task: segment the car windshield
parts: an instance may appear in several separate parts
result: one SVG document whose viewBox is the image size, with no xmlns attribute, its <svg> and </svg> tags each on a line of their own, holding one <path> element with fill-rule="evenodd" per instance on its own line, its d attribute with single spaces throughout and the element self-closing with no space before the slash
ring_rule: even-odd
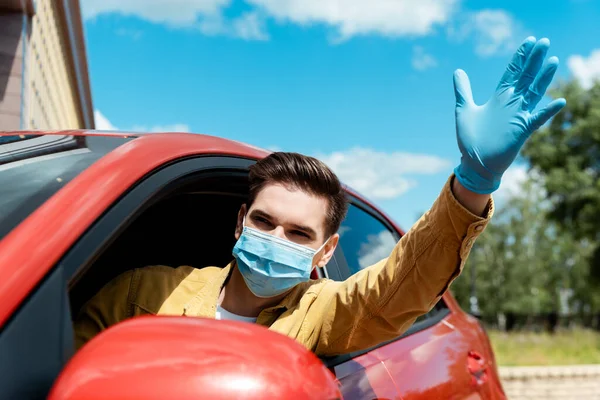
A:
<svg viewBox="0 0 600 400">
<path fill-rule="evenodd" d="M 2 191 L 0 198 L 0 240 L 5 236 L 29 215 L 60 189 L 98 159 L 117 147 L 133 138 L 105 136 L 28 135 L 0 136 L 0 187 Z"/>
</svg>

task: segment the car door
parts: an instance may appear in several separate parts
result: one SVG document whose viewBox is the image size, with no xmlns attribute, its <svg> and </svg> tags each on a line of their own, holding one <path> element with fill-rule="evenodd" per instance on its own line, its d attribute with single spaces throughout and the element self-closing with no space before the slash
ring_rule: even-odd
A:
<svg viewBox="0 0 600 400">
<path fill-rule="evenodd" d="M 442 299 L 431 312 L 419 318 L 407 332 L 396 339 L 366 351 L 342 356 L 327 360 L 329 366 L 333 368 L 341 383 L 343 394 L 354 398 L 354 381 L 345 379 L 345 373 L 356 360 L 369 359 L 375 366 L 375 360 L 379 361 L 391 377 L 401 399 L 443 398 L 462 399 L 479 398 L 489 392 L 485 385 L 485 375 L 480 375 L 483 351 L 480 347 L 476 332 L 469 332 L 458 328 L 464 325 L 459 316 L 452 313 Z M 388 256 L 401 235 L 377 213 L 377 211 L 361 202 L 354 200 L 350 206 L 347 217 L 340 228 L 340 240 L 339 251 L 336 255 L 336 263 L 344 279 L 364 268 Z M 372 389 L 376 394 L 379 389 L 375 381 Z"/>
<path fill-rule="evenodd" d="M 215 171 L 244 171 L 255 161 L 232 156 L 204 156 L 204 157 L 176 159 L 147 175 L 114 203 L 90 226 L 84 232 L 60 259 L 58 263 L 49 266 L 45 275 L 0 329 L 0 399 L 34 399 L 45 398 L 56 377 L 74 352 L 74 345 L 69 292 L 69 285 L 80 278 L 83 270 L 94 258 L 140 210 L 173 184 L 200 173 Z M 11 248 L 13 254 L 27 253 L 31 249 L 25 240 L 15 240 L 11 243 L 23 243 L 22 248 Z M 9 257 L 3 254 L 7 269 L 11 263 Z M 70 187 L 71 192 L 77 192 L 75 179 Z M 71 224 L 75 217 L 69 216 Z M 93 193 L 85 193 L 93 198 Z M 29 219 L 30 225 L 36 221 Z M 46 206 L 45 213 L 50 212 Z M 46 267 L 40 264 L 40 269 Z M 60 202 L 53 202 L 58 206 Z"/>
</svg>

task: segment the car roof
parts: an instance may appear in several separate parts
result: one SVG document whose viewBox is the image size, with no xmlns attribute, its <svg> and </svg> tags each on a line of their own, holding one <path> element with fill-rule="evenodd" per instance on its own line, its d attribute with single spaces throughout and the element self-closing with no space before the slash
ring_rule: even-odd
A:
<svg viewBox="0 0 600 400">
<path fill-rule="evenodd" d="M 4 131 L 0 132 L 0 137 L 13 136 L 25 137 L 30 136 L 55 135 L 78 137 L 95 136 L 131 138 L 169 134 L 194 136 L 198 138 L 198 150 L 202 152 L 202 145 L 203 141 L 211 141 L 211 150 L 221 149 L 225 151 L 229 154 L 233 153 L 250 158 L 260 159 L 271 153 L 270 151 L 245 143 L 230 139 L 210 135 L 185 132 L 151 132 L 114 131 L 92 130 L 85 130 L 78 129 L 74 130 L 45 130 L 29 131 L 25 130 L 21 131 Z"/>
</svg>

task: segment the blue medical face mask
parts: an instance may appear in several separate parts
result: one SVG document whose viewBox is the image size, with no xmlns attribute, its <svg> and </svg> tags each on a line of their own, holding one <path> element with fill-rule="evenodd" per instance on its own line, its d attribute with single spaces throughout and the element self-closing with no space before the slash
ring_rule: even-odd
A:
<svg viewBox="0 0 600 400">
<path fill-rule="evenodd" d="M 313 257 L 322 250 L 328 240 L 317 250 L 291 242 L 246 226 L 244 226 L 243 231 L 233 250 L 233 255 L 236 259 L 238 268 L 249 289 L 255 296 L 263 298 L 273 297 L 284 293 L 298 284 L 308 281 L 313 267 Z"/>
</svg>

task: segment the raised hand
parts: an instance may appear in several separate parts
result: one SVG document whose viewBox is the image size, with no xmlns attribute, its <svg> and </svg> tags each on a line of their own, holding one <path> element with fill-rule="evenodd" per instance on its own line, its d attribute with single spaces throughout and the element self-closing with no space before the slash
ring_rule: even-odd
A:
<svg viewBox="0 0 600 400">
<path fill-rule="evenodd" d="M 565 106 L 566 102 L 563 98 L 552 101 L 544 108 L 536 112 L 534 110 L 550 84 L 558 66 L 559 62 L 557 57 L 551 57 L 544 63 L 550 42 L 545 38 L 538 41 L 533 37 L 529 37 L 521 45 L 513 57 L 498 85 L 494 94 L 484 105 L 478 106 L 474 102 L 468 77 L 464 71 L 459 69 L 454 74 L 454 84 L 456 99 L 456 128 L 458 144 L 462 155 L 460 164 L 455 170 L 456 177 L 461 184 L 470 191 L 481 194 L 488 194 L 498 189 L 503 174 L 516 158 L 521 148 L 530 135 Z"/>
</svg>

